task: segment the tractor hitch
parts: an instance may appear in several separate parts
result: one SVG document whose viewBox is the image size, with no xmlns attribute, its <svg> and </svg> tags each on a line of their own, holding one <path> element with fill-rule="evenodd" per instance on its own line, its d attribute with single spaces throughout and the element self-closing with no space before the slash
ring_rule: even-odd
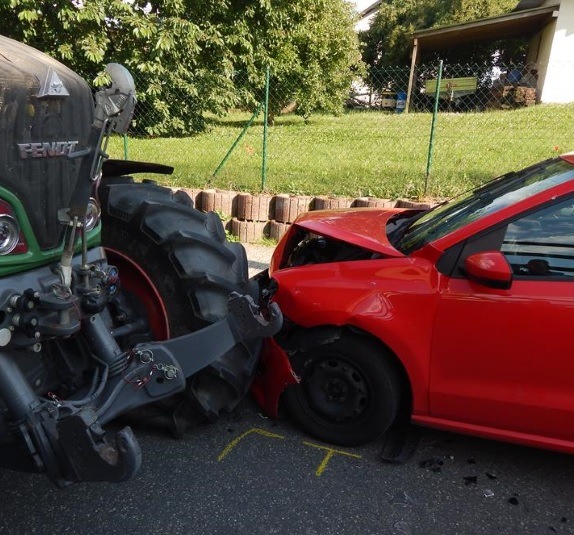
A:
<svg viewBox="0 0 574 535">
<path fill-rule="evenodd" d="M 130 428 L 126 426 L 115 435 L 115 441 L 109 441 L 101 426 L 127 411 L 173 395 L 186 389 L 186 380 L 247 339 L 273 336 L 281 327 L 282 315 L 277 305 L 271 305 L 266 318 L 250 296 L 232 293 L 229 300 L 227 317 L 201 330 L 168 341 L 137 344 L 129 353 L 121 352 L 101 321 L 89 321 L 92 340 L 106 340 L 100 357 L 105 369 L 98 392 L 86 400 L 63 400 L 53 396 L 51 401 L 37 397 L 11 359 L 0 354 L 0 386 L 11 392 L 9 408 L 23 444 L 36 464 L 36 470 L 44 472 L 60 487 L 78 481 L 125 481 L 136 473 L 141 463 L 141 452 L 137 441 Z"/>
</svg>

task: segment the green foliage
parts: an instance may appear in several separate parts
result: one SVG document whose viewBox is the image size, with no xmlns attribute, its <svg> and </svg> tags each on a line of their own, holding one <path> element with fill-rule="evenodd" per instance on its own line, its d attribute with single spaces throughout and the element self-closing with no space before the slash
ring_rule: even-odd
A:
<svg viewBox="0 0 574 535">
<path fill-rule="evenodd" d="M 361 34 L 364 61 L 371 67 L 378 68 L 386 66 L 409 65 L 412 46 L 412 35 L 415 31 L 471 21 L 512 11 L 516 4 L 516 0 L 384 0 L 370 28 Z M 425 54 L 422 50 L 421 61 L 433 61 L 437 56 L 446 61 L 461 63 L 478 63 L 492 61 L 492 52 L 499 51 L 504 56 L 516 56 L 521 52 L 522 41 L 509 41 L 458 47 Z M 517 61 L 521 58 L 515 57 Z"/>
<path fill-rule="evenodd" d="M 286 0 L 280 4 L 282 8 L 269 11 L 268 15 L 262 14 L 256 15 L 265 21 L 265 25 L 249 24 L 256 29 L 251 36 L 253 49 L 257 51 L 253 62 L 248 55 L 240 58 L 243 63 L 242 70 L 248 74 L 248 83 L 256 87 L 263 85 L 261 66 L 269 65 L 272 73 L 270 101 L 271 113 L 275 115 L 293 100 L 297 105 L 296 112 L 306 118 L 314 111 L 339 112 L 347 95 L 353 77 L 360 68 L 360 57 L 357 37 L 353 28 L 353 18 L 350 4 L 343 0 L 301 0 L 294 2 Z"/>
<path fill-rule="evenodd" d="M 517 5 L 517 0 L 454 0 L 449 11 L 440 20 L 439 25 L 445 25 L 472 21 L 509 12 Z"/>
<path fill-rule="evenodd" d="M 272 97 L 275 113 L 287 102 L 296 100 L 301 114 L 307 115 L 316 110 L 334 111 L 339 108 L 350 83 L 351 69 L 360 64 L 357 38 L 353 31 L 353 18 L 346 0 L 213 0 L 132 0 L 5 0 L 0 5 L 0 33 L 23 41 L 57 58 L 93 82 L 100 80 L 105 64 L 110 61 L 122 63 L 137 76 L 139 104 L 134 118 L 137 133 L 151 136 L 168 135 L 183 135 L 203 130 L 205 113 L 222 114 L 234 106 L 251 106 L 261 99 L 266 66 L 270 65 L 276 82 L 288 78 L 296 84 Z M 137 119 L 146 112 L 145 125 Z"/>
</svg>

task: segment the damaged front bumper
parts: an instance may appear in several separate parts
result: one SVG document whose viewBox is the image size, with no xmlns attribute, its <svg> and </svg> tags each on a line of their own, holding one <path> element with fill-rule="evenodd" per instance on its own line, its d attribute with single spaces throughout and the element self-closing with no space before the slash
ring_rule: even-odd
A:
<svg viewBox="0 0 574 535">
<path fill-rule="evenodd" d="M 278 417 L 280 396 L 289 385 L 297 384 L 299 380 L 292 368 L 288 355 L 272 336 L 264 339 L 260 357 L 259 372 L 252 383 L 251 392 L 256 401 L 269 417 Z M 270 279 L 268 270 L 264 270 L 252 278 L 259 284 L 260 304 L 264 309 L 276 305 L 271 302 L 276 289 L 274 280 Z"/>
</svg>

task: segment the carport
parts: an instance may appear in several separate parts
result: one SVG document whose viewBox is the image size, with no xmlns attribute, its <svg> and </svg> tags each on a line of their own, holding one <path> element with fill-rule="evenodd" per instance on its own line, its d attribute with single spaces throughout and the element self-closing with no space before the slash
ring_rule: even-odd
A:
<svg viewBox="0 0 574 535">
<path fill-rule="evenodd" d="M 407 110 L 410 102 L 416 68 L 422 50 L 428 51 L 432 50 L 437 51 L 459 45 L 523 37 L 530 40 L 527 62 L 537 63 L 539 67 L 539 75 L 537 89 L 539 95 L 544 95 L 544 86 L 549 82 L 548 75 L 549 71 L 548 65 L 560 7 L 560 3 L 528 9 L 520 9 L 525 5 L 539 4 L 543 2 L 526 2 L 522 1 L 517 7 L 515 11 L 502 15 L 482 19 L 471 22 L 417 31 L 413 35 L 413 45 L 407 97 Z"/>
</svg>

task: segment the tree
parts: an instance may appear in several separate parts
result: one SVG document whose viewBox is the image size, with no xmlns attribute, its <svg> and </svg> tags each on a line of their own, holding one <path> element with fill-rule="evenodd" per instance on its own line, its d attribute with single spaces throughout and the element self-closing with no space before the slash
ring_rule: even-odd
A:
<svg viewBox="0 0 574 535">
<path fill-rule="evenodd" d="M 235 106 L 260 100 L 267 65 L 271 66 L 274 87 L 281 87 L 274 102 L 277 109 L 289 100 L 297 100 L 300 113 L 306 114 L 319 109 L 332 111 L 342 104 L 342 96 L 350 84 L 351 70 L 361 62 L 351 12 L 345 0 L 153 0 L 4 0 L 0 7 L 0 32 L 30 44 L 62 61 L 92 82 L 100 82 L 105 63 L 112 61 L 122 63 L 133 73 L 136 80 L 139 100 L 135 123 L 142 133 L 150 135 L 185 135 L 202 129 L 206 112 L 221 114 Z M 145 127 L 139 118 L 145 111 Z"/>
<path fill-rule="evenodd" d="M 296 103 L 298 113 L 306 117 L 314 110 L 335 112 L 341 109 L 343 101 L 348 95 L 352 80 L 362 66 L 351 6 L 344 0 L 283 0 L 275 2 L 272 10 L 269 2 L 261 2 L 258 8 L 245 12 L 248 27 L 252 30 L 249 36 L 249 41 L 254 52 L 252 56 L 245 54 L 239 58 L 240 70 L 247 73 L 248 84 L 262 87 L 262 74 L 266 65 L 270 65 L 271 77 L 270 111 L 275 114 L 291 101 Z"/>
<path fill-rule="evenodd" d="M 361 40 L 363 47 L 363 59 L 369 66 L 377 68 L 388 66 L 409 65 L 412 45 L 411 35 L 418 30 L 471 21 L 508 12 L 516 5 L 516 0 L 384 0 L 370 28 L 361 34 Z M 439 51 L 441 59 L 453 62 L 489 62 L 495 49 L 504 54 L 505 48 L 512 49 L 512 53 L 516 53 L 515 42 L 510 43 L 480 44 L 443 50 Z M 428 56 L 422 60 L 433 60 L 436 58 Z"/>
</svg>

